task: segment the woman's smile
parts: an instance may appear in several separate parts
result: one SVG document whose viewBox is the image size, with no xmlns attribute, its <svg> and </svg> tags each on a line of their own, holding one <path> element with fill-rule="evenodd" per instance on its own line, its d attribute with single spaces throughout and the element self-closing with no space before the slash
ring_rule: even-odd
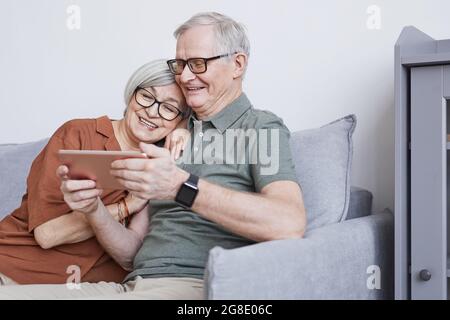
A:
<svg viewBox="0 0 450 320">
<path fill-rule="evenodd" d="M 142 117 L 138 116 L 139 123 L 143 126 L 150 131 L 152 131 L 160 127 L 155 123 L 149 120 Z"/>
</svg>

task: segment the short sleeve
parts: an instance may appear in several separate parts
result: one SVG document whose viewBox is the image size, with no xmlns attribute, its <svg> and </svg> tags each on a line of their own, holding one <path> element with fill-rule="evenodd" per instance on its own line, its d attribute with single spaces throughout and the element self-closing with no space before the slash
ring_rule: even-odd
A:
<svg viewBox="0 0 450 320">
<path fill-rule="evenodd" d="M 282 119 L 267 111 L 260 113 L 256 127 L 257 127 L 257 159 L 256 164 L 251 164 L 251 173 L 253 177 L 255 186 L 255 191 L 259 192 L 267 185 L 272 182 L 279 181 L 292 181 L 298 184 L 295 168 L 290 147 L 290 131 L 284 124 Z"/>
<path fill-rule="evenodd" d="M 65 202 L 60 187 L 61 182 L 56 174 L 56 170 L 60 164 L 58 157 L 58 150 L 63 149 L 79 149 L 72 145 L 64 136 L 54 134 L 50 139 L 48 143 L 45 147 L 33 162 L 27 180 L 27 202 L 29 219 L 28 220 L 28 227 L 29 233 L 38 226 L 48 221 L 68 213 L 72 210 Z"/>
</svg>

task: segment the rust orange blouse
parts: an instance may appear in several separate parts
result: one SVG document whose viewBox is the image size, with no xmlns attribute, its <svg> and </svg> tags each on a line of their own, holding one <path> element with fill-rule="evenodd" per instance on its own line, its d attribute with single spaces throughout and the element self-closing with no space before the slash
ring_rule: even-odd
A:
<svg viewBox="0 0 450 320">
<path fill-rule="evenodd" d="M 71 274 L 67 273 L 68 267 L 74 265 L 80 268 L 82 282 L 91 282 L 108 281 L 121 282 L 127 274 L 103 249 L 95 237 L 79 243 L 62 245 L 49 249 L 43 249 L 37 244 L 32 231 L 38 226 L 50 220 L 69 213 L 71 210 L 64 201 L 60 186 L 60 181 L 56 174 L 56 169 L 60 164 L 57 154 L 58 149 L 95 150 L 120 150 L 120 145 L 115 137 L 111 120 L 106 116 L 95 119 L 78 119 L 69 121 L 61 126 L 53 135 L 46 146 L 33 162 L 27 180 L 27 190 L 22 199 L 21 206 L 0 222 L 0 272 L 9 277 L 20 284 L 65 283 Z M 126 196 L 125 191 L 111 191 L 103 194 L 101 198 L 105 205 L 115 203 Z"/>
</svg>

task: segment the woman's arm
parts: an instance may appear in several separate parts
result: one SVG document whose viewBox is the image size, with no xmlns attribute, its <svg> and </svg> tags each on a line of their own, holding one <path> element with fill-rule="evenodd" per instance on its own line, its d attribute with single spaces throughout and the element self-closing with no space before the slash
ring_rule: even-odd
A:
<svg viewBox="0 0 450 320">
<path fill-rule="evenodd" d="M 86 218 L 84 213 L 77 211 L 72 211 L 72 212 L 46 222 L 40 225 L 34 229 L 34 236 L 37 242 L 43 249 L 47 249 L 64 244 L 77 243 L 89 239 L 95 235 L 89 223 Z M 132 197 L 128 195 L 125 200 L 131 215 L 140 211 L 146 204 L 145 200 L 140 199 L 136 197 Z M 117 203 L 106 206 L 106 208 L 114 220 L 119 221 L 118 207 Z"/>
<path fill-rule="evenodd" d="M 130 225 L 127 229 L 114 219 L 99 197 L 101 191 L 95 188 L 95 182 L 91 180 L 68 180 L 65 174 L 69 169 L 65 166 L 60 166 L 57 170 L 57 174 L 61 180 L 61 185 L 60 189 L 64 196 L 64 200 L 71 209 L 80 213 L 85 214 L 86 219 L 92 227 L 98 241 L 109 255 L 125 269 L 131 270 L 134 258 L 137 252 L 141 246 L 149 228 L 148 205 L 143 208 L 139 213 L 132 217 Z"/>
<path fill-rule="evenodd" d="M 148 232 L 149 226 L 148 207 L 146 207 L 132 218 L 129 228 L 125 228 L 118 223 L 108 214 L 106 209 L 100 200 L 98 206 L 94 212 L 89 213 L 85 213 L 86 217 L 93 229 L 99 242 L 105 250 L 120 266 L 126 270 L 131 271 L 133 267 L 133 262 L 136 254 L 142 245 L 144 239 Z"/>
</svg>

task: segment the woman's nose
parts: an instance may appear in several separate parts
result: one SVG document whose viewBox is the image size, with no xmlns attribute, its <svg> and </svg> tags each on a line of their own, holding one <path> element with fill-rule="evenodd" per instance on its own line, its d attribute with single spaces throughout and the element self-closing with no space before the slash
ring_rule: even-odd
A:
<svg viewBox="0 0 450 320">
<path fill-rule="evenodd" d="M 145 110 L 148 116 L 151 117 L 157 117 L 159 116 L 158 111 L 159 105 L 158 103 L 154 103 L 152 106 L 145 108 Z"/>
</svg>

